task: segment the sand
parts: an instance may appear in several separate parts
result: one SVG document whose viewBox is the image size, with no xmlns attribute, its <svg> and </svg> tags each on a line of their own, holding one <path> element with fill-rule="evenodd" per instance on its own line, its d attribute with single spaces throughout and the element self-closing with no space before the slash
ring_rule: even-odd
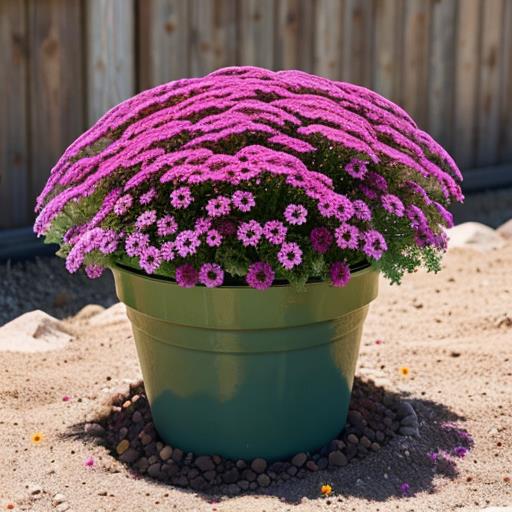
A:
<svg viewBox="0 0 512 512">
<path fill-rule="evenodd" d="M 437 276 L 420 272 L 406 277 L 401 288 L 382 283 L 380 295 L 372 306 L 365 328 L 357 378 L 375 380 L 389 392 L 411 400 L 420 418 L 420 439 L 397 437 L 380 451 L 336 471 L 321 471 L 253 495 L 213 498 L 134 476 L 103 447 L 86 438 L 80 425 L 107 410 L 102 403 L 116 391 L 141 378 L 129 324 L 117 315 L 112 322 L 89 323 L 84 314 L 63 321 L 75 337 L 64 349 L 43 353 L 2 353 L 0 361 L 0 506 L 15 505 L 14 510 L 94 512 L 127 511 L 315 511 L 319 510 L 354 511 L 476 511 L 492 506 L 512 505 L 512 244 L 483 253 L 467 249 L 452 249 L 445 259 L 445 268 Z M 427 458 L 428 451 L 453 448 L 453 439 L 442 426 L 445 421 L 453 422 L 473 435 L 475 447 L 448 470 L 442 470 Z M 330 483 L 335 491 L 329 498 L 319 496 L 322 483 Z M 411 496 L 403 497 L 398 486 L 407 481 Z M 40 431 L 44 440 L 34 446 L 31 436 Z M 405 366 L 411 371 L 409 377 L 402 377 L 398 369 Z M 55 494 L 63 494 L 57 500 L 65 504 L 51 504 Z M 321 405 L 329 407 L 329 395 Z"/>
</svg>

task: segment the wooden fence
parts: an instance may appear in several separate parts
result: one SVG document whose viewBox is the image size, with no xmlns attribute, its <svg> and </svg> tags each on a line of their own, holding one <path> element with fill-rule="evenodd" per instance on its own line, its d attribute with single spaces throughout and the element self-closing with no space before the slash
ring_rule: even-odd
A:
<svg viewBox="0 0 512 512">
<path fill-rule="evenodd" d="M 66 146 L 110 107 L 139 90 L 180 77 L 201 75 L 221 66 L 248 64 L 274 68 L 299 68 L 314 73 L 371 87 L 405 107 L 417 120 L 452 152 L 464 170 L 512 162 L 512 0 L 0 0 L 0 228 L 30 225 L 33 203 L 55 162 Z"/>
</svg>

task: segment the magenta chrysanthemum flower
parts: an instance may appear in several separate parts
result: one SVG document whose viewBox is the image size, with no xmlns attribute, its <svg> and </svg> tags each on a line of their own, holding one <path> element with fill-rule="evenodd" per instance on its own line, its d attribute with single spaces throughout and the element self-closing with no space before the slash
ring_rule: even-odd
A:
<svg viewBox="0 0 512 512">
<path fill-rule="evenodd" d="M 345 171 L 354 178 L 358 179 L 362 179 L 365 175 L 367 171 L 367 162 L 356 158 L 353 158 L 345 167 Z"/>
<path fill-rule="evenodd" d="M 106 230 L 99 241 L 98 247 L 101 253 L 106 255 L 114 253 L 117 249 L 118 245 L 118 236 L 114 230 Z"/>
<path fill-rule="evenodd" d="M 176 281 L 179 286 L 183 288 L 192 288 L 197 284 L 198 280 L 198 273 L 192 264 L 187 263 L 176 268 Z"/>
<path fill-rule="evenodd" d="M 159 267 L 161 263 L 161 256 L 159 251 L 156 247 L 150 246 L 142 250 L 139 260 L 139 264 L 142 269 L 148 274 L 153 274 Z"/>
<path fill-rule="evenodd" d="M 206 237 L 206 244 L 210 247 L 218 247 L 221 245 L 223 238 L 219 231 L 214 229 L 212 229 L 207 232 Z"/>
<path fill-rule="evenodd" d="M 332 285 L 336 287 L 343 287 L 349 282 L 350 278 L 350 269 L 349 265 L 345 262 L 338 261 L 333 263 L 330 267 L 329 273 Z"/>
<path fill-rule="evenodd" d="M 363 233 L 362 237 L 363 243 L 363 252 L 368 256 L 376 260 L 379 260 L 387 249 L 387 245 L 385 240 L 381 233 L 375 230 L 370 230 Z"/>
<path fill-rule="evenodd" d="M 190 230 L 186 230 L 179 233 L 176 238 L 175 243 L 175 247 L 178 253 L 182 257 L 186 257 L 186 256 L 195 254 L 201 242 L 198 236 L 194 231 Z"/>
<path fill-rule="evenodd" d="M 116 202 L 113 209 L 115 214 L 118 215 L 123 215 L 129 210 L 132 205 L 133 201 L 133 197 L 129 194 L 124 194 L 126 195 L 121 196 Z"/>
<path fill-rule="evenodd" d="M 168 236 L 175 233 L 178 229 L 178 225 L 175 219 L 172 215 L 166 215 L 157 221 L 157 234 L 161 237 Z"/>
<path fill-rule="evenodd" d="M 86 266 L 85 267 L 85 272 L 87 276 L 91 279 L 95 279 L 101 277 L 104 271 L 104 267 L 101 266 L 96 264 L 91 264 Z"/>
<path fill-rule="evenodd" d="M 340 222 L 344 222 L 348 220 L 352 217 L 354 213 L 354 209 L 351 201 L 346 197 L 342 195 L 336 195 L 334 202 L 334 215 Z"/>
<path fill-rule="evenodd" d="M 321 254 L 325 254 L 329 249 L 334 241 L 334 237 L 332 233 L 328 228 L 322 227 L 316 227 L 318 228 L 313 228 L 310 234 L 310 238 L 313 249 L 317 252 Z"/>
<path fill-rule="evenodd" d="M 220 265 L 213 263 L 207 263 L 202 265 L 199 274 L 199 281 L 207 287 L 210 288 L 217 287 L 221 286 L 224 280 L 224 272 Z"/>
<path fill-rule="evenodd" d="M 196 220 L 194 227 L 195 232 L 199 234 L 203 234 L 207 232 L 207 231 L 211 229 L 212 222 L 210 218 L 205 217 L 201 217 Z"/>
<path fill-rule="evenodd" d="M 289 204 L 286 208 L 284 212 L 284 216 L 287 222 L 292 225 L 301 225 L 306 222 L 307 218 L 308 211 L 304 206 L 295 204 Z"/>
<path fill-rule="evenodd" d="M 335 229 L 335 233 L 336 243 L 339 248 L 343 250 L 348 249 L 354 250 L 358 248 L 360 235 L 358 228 L 354 226 L 344 223 Z"/>
<path fill-rule="evenodd" d="M 257 262 L 250 265 L 246 277 L 246 281 L 248 285 L 255 289 L 260 290 L 264 290 L 268 288 L 272 285 L 275 275 L 270 264 L 263 262 Z"/>
<path fill-rule="evenodd" d="M 140 196 L 139 201 L 140 205 L 146 205 L 150 203 L 156 196 L 156 189 L 152 188 Z"/>
<path fill-rule="evenodd" d="M 406 215 L 410 221 L 413 228 L 417 230 L 424 229 L 428 227 L 428 223 L 427 219 L 425 215 L 421 209 L 414 205 L 409 205 L 406 209 Z"/>
<path fill-rule="evenodd" d="M 175 243 L 172 241 L 168 241 L 164 243 L 163 243 L 160 248 L 160 255 L 163 261 L 169 262 L 175 259 L 176 255 L 175 247 Z"/>
<path fill-rule="evenodd" d="M 352 203 L 354 210 L 354 217 L 361 221 L 370 221 L 372 218 L 372 214 L 370 209 L 364 201 L 360 200 L 356 200 Z"/>
<path fill-rule="evenodd" d="M 125 244 L 125 248 L 127 255 L 131 257 L 140 256 L 143 249 L 147 248 L 149 245 L 149 235 L 137 232 L 130 235 L 126 238 Z"/>
<path fill-rule="evenodd" d="M 233 205 L 241 212 L 248 212 L 256 205 L 254 196 L 251 192 L 238 190 L 233 193 L 232 198 Z"/>
<path fill-rule="evenodd" d="M 263 233 L 265 237 L 271 244 L 278 245 L 282 244 L 285 240 L 287 232 L 287 227 L 281 222 L 277 220 L 273 220 L 265 223 L 263 229 Z"/>
<path fill-rule="evenodd" d="M 184 209 L 188 207 L 193 201 L 193 197 L 191 191 L 189 187 L 181 187 L 171 192 L 170 197 L 171 204 L 174 208 L 179 209 Z"/>
<path fill-rule="evenodd" d="M 290 270 L 294 267 L 298 265 L 302 262 L 302 251 L 297 243 L 291 242 L 283 243 L 280 250 L 277 255 L 278 259 L 281 264 L 285 269 Z"/>
<path fill-rule="evenodd" d="M 231 201 L 229 197 L 223 196 L 217 196 L 217 197 L 209 200 L 206 206 L 206 210 L 211 217 L 219 217 L 224 216 L 229 214 L 231 209 Z"/>
<path fill-rule="evenodd" d="M 257 246 L 260 240 L 263 233 L 263 229 L 259 223 L 255 220 L 251 220 L 240 224 L 237 231 L 237 237 L 242 243 L 245 248 L 251 246 L 253 247 Z"/>
<path fill-rule="evenodd" d="M 336 213 L 336 206 L 331 198 L 323 198 L 318 201 L 317 206 L 320 213 L 323 217 L 328 218 L 333 217 Z"/>
<path fill-rule="evenodd" d="M 403 217 L 405 209 L 403 204 L 401 200 L 396 196 L 392 194 L 386 194 L 381 197 L 381 202 L 383 207 L 387 212 L 397 216 L 398 217 Z"/>
<path fill-rule="evenodd" d="M 155 223 L 157 218 L 157 214 L 155 210 L 148 210 L 150 211 L 146 211 L 139 215 L 136 221 L 136 225 L 137 229 L 141 230 L 145 228 L 150 226 Z"/>
</svg>

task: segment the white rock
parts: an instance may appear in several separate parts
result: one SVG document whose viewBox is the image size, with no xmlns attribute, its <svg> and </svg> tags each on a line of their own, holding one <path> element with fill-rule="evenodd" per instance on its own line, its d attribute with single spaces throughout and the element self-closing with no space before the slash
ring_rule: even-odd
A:
<svg viewBox="0 0 512 512">
<path fill-rule="evenodd" d="M 89 319 L 88 323 L 92 326 L 106 326 L 122 322 L 126 322 L 128 320 L 126 314 L 126 306 L 122 303 L 118 303 L 114 305 Z"/>
<path fill-rule="evenodd" d="M 486 225 L 474 222 L 468 222 L 456 226 L 447 230 L 449 240 L 448 243 L 449 250 L 456 247 L 471 248 L 481 251 L 486 251 L 502 247 L 506 242 L 504 238 L 495 230 Z"/>
<path fill-rule="evenodd" d="M 510 219 L 499 227 L 498 226 L 497 231 L 503 238 L 507 239 L 512 240 L 512 219 Z"/>
<path fill-rule="evenodd" d="M 73 338 L 69 332 L 64 328 L 62 322 L 40 310 L 36 310 L 24 314 L 1 327 L 0 328 L 0 351 L 17 352 L 42 352 L 64 348 Z"/>
</svg>

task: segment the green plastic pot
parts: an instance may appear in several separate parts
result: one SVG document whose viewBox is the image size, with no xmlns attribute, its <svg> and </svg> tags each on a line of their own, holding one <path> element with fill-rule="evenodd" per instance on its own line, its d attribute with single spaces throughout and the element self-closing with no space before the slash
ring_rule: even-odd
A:
<svg viewBox="0 0 512 512">
<path fill-rule="evenodd" d="M 231 459 L 263 457 L 270 460 L 284 459 L 296 453 L 316 450 L 335 438 L 345 425 L 364 321 L 371 301 L 376 297 L 378 289 L 378 273 L 369 267 L 353 273 L 350 283 L 344 288 L 335 288 L 325 282 L 306 284 L 307 292 L 298 292 L 288 285 L 274 286 L 263 292 L 246 287 L 194 288 L 184 290 L 169 280 L 145 276 L 117 265 L 113 270 L 118 298 L 126 304 L 134 335 L 146 390 L 155 426 L 163 440 L 172 446 L 201 455 L 217 454 Z"/>
</svg>

